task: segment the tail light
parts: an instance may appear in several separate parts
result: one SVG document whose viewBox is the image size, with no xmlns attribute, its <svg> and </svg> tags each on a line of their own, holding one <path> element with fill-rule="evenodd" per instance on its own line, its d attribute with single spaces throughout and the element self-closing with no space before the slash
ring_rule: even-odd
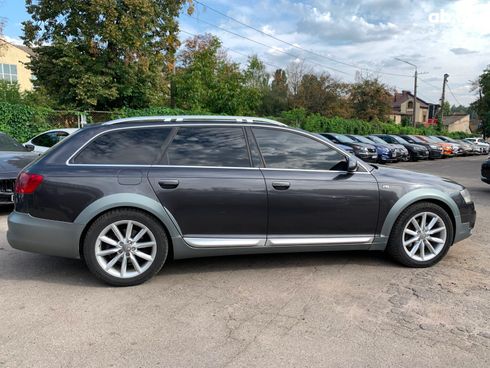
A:
<svg viewBox="0 0 490 368">
<path fill-rule="evenodd" d="M 15 189 L 15 194 L 32 194 L 43 181 L 43 175 L 34 174 L 26 172 L 21 172 L 16 180 Z"/>
</svg>

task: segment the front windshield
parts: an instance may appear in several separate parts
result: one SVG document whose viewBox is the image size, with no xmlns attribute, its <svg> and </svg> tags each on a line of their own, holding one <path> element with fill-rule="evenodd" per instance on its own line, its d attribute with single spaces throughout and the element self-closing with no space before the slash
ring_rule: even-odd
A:
<svg viewBox="0 0 490 368">
<path fill-rule="evenodd" d="M 0 151 L 10 151 L 23 152 L 27 151 L 25 147 L 14 139 L 5 134 L 1 133 L 0 134 Z"/>
<path fill-rule="evenodd" d="M 410 137 L 414 142 L 419 143 L 423 143 L 421 144 L 427 143 L 423 141 L 423 140 L 416 136 L 410 136 Z"/>
<path fill-rule="evenodd" d="M 333 135 L 336 139 L 342 143 L 356 143 L 352 139 L 346 136 L 342 135 Z"/>
<path fill-rule="evenodd" d="M 363 143 L 371 144 L 374 143 L 367 138 L 362 136 L 357 135 L 355 136 L 354 136 L 357 140 Z"/>
<path fill-rule="evenodd" d="M 410 144 L 407 141 L 402 138 L 398 136 L 390 136 L 392 137 L 398 142 L 401 144 Z"/>
<path fill-rule="evenodd" d="M 429 136 L 430 139 L 435 142 L 440 143 L 447 143 L 445 142 L 439 138 L 434 136 Z"/>
</svg>

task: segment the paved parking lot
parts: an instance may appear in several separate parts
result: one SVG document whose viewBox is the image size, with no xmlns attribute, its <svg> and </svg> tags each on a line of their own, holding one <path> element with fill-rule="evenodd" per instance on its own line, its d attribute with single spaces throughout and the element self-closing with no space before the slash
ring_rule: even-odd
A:
<svg viewBox="0 0 490 368">
<path fill-rule="evenodd" d="M 480 182 L 479 171 L 484 156 L 427 162 L 390 165 L 452 178 L 468 187 L 476 203 L 478 214 L 476 231 L 471 238 L 455 246 L 441 263 L 430 269 L 407 269 L 393 263 L 382 254 L 363 252 L 244 256 L 176 261 L 166 266 L 159 275 L 146 284 L 131 288 L 112 288 L 95 281 L 82 262 L 19 252 L 10 248 L 5 239 L 7 207 L 0 216 L 0 367 L 252 367 L 349 367 L 353 366 L 374 367 L 384 366 L 411 367 L 489 367 L 490 360 L 490 186 Z"/>
</svg>

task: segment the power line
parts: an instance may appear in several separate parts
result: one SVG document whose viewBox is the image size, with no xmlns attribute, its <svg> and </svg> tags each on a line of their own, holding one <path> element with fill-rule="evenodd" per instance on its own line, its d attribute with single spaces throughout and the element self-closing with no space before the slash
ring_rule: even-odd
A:
<svg viewBox="0 0 490 368">
<path fill-rule="evenodd" d="M 459 106 L 463 106 L 456 97 L 449 85 L 448 83 L 447 86 L 447 87 L 449 90 L 454 99 L 455 99 L 456 103 L 458 103 Z"/>
<path fill-rule="evenodd" d="M 216 28 L 233 35 L 239 37 L 268 48 L 271 49 L 271 48 L 278 52 L 288 55 L 292 57 L 301 59 L 301 57 L 299 56 L 280 49 L 274 46 L 269 45 L 252 39 L 232 31 L 226 29 L 222 27 L 207 21 L 191 16 L 191 18 L 195 19 L 199 22 L 202 22 Z M 329 69 L 345 75 L 352 75 L 346 72 L 314 61 L 308 60 L 308 63 L 317 65 L 323 68 Z"/>
<path fill-rule="evenodd" d="M 228 51 L 247 58 L 251 56 L 237 51 L 230 48 L 224 48 L 224 50 Z M 276 69 L 282 69 L 280 66 L 261 60 L 262 63 Z M 199 35 L 183 30 L 181 30 L 179 31 L 193 37 L 197 37 Z"/>
<path fill-rule="evenodd" d="M 362 67 L 358 65 L 348 63 L 307 49 L 279 38 L 250 25 L 245 23 L 222 12 L 200 1 L 195 0 L 195 2 L 211 10 L 216 13 L 233 21 L 239 24 L 255 31 L 263 35 L 271 38 L 275 40 L 283 43 L 289 46 L 297 49 L 328 60 L 342 65 L 354 68 L 359 70 L 363 70 L 374 73 L 393 76 L 410 77 L 413 77 L 409 75 L 378 71 L 373 69 Z"/>
</svg>

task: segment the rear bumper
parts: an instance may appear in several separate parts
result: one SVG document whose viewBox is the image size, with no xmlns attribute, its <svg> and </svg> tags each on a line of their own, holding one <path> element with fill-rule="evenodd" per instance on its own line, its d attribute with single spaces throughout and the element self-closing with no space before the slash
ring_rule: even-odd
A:
<svg viewBox="0 0 490 368">
<path fill-rule="evenodd" d="M 31 215 L 13 211 L 8 218 L 8 225 L 7 238 L 10 245 L 16 249 L 31 252 L 70 258 L 80 258 L 79 249 L 79 242 L 83 229 L 83 225 L 72 223 L 42 219 L 33 217 Z"/>
</svg>

